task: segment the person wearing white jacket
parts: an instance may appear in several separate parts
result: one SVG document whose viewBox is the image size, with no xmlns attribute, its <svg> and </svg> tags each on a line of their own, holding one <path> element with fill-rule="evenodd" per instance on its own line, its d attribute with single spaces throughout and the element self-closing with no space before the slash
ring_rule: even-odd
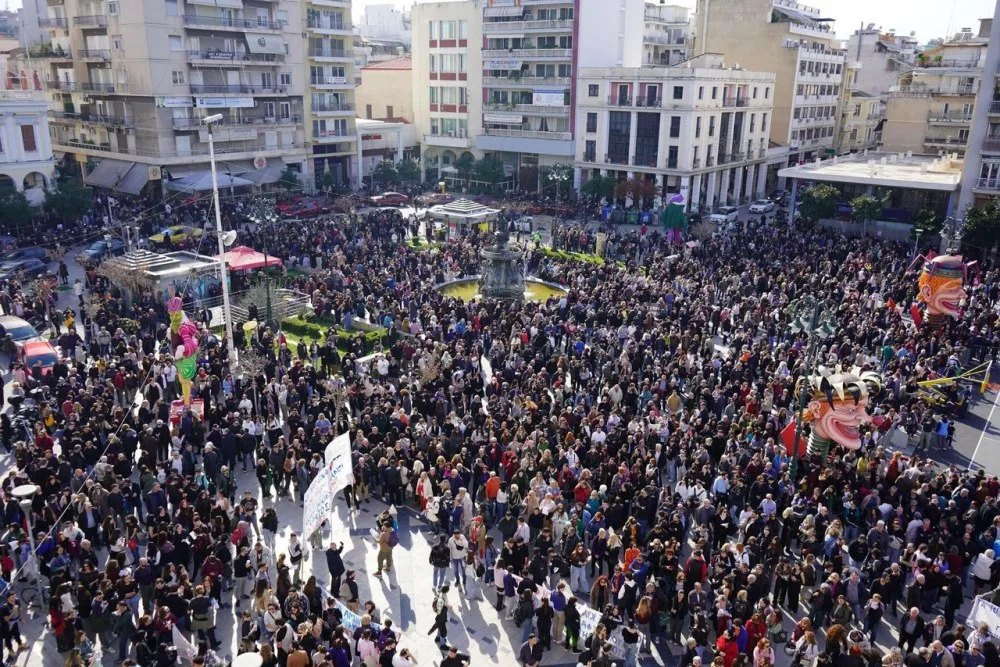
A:
<svg viewBox="0 0 1000 667">
<path fill-rule="evenodd" d="M 469 547 L 469 543 L 467 539 L 457 527 L 456 527 L 452 536 L 448 541 L 451 562 L 456 586 L 460 583 L 463 589 L 465 588 L 466 580 L 465 562 Z"/>
<path fill-rule="evenodd" d="M 992 577 L 992 568 L 996 559 L 995 553 L 992 549 L 988 549 L 977 557 L 972 566 L 972 574 L 974 578 L 974 594 L 978 595 L 981 588 L 989 588 Z"/>
</svg>

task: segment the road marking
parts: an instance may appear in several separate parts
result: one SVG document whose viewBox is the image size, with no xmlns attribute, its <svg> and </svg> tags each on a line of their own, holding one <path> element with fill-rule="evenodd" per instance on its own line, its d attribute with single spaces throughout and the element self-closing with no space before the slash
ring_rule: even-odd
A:
<svg viewBox="0 0 1000 667">
<path fill-rule="evenodd" d="M 998 391 L 993 403 L 991 410 L 982 430 L 979 440 L 970 460 L 968 468 L 970 471 L 975 463 L 976 457 L 984 439 L 986 439 L 986 431 L 990 426 L 994 412 L 1000 403 L 1000 391 Z"/>
</svg>

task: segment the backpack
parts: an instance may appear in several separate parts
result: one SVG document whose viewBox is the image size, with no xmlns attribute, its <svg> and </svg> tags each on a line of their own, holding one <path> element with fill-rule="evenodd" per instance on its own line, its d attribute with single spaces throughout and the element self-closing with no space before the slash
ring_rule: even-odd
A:
<svg viewBox="0 0 1000 667">
<path fill-rule="evenodd" d="M 390 534 L 388 538 L 388 543 L 390 547 L 396 547 L 399 543 L 399 539 L 397 531 L 393 530 Z"/>
</svg>

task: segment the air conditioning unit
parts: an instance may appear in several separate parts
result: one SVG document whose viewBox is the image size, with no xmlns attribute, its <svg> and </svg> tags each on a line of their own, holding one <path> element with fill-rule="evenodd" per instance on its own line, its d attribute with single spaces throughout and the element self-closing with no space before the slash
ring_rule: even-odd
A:
<svg viewBox="0 0 1000 667">
<path fill-rule="evenodd" d="M 456 133 L 454 132 L 456 131 L 449 131 L 448 134 L 448 136 L 454 138 Z"/>
<path fill-rule="evenodd" d="M 461 138 L 465 138 L 466 134 L 466 131 L 461 129 L 459 130 L 458 131 L 458 137 Z"/>
</svg>

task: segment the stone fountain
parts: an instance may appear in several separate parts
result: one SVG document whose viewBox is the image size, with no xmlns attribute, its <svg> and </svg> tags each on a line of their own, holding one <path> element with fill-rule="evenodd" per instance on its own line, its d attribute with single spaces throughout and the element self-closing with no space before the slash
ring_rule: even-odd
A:
<svg viewBox="0 0 1000 667">
<path fill-rule="evenodd" d="M 512 249 L 509 244 L 509 236 L 506 225 L 502 221 L 494 220 L 491 224 L 493 231 L 493 245 L 480 251 L 483 262 L 479 282 L 479 291 L 483 297 L 510 300 L 523 300 L 525 293 L 525 281 L 523 255 L 521 251 Z"/>
</svg>

